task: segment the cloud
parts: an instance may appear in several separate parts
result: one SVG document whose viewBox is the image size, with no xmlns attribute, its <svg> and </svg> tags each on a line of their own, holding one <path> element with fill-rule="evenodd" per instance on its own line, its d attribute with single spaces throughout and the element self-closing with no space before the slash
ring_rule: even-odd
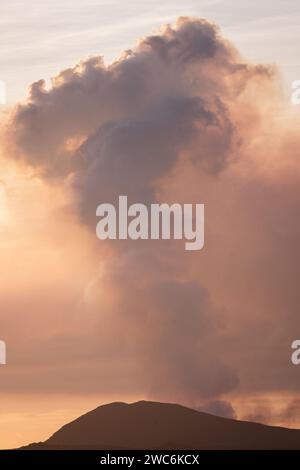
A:
<svg viewBox="0 0 300 470">
<path fill-rule="evenodd" d="M 223 400 L 217 400 L 209 402 L 206 405 L 198 409 L 201 411 L 207 412 L 207 413 L 219 416 L 226 418 L 234 419 L 237 417 L 235 411 L 232 406 L 230 402 Z"/>
<path fill-rule="evenodd" d="M 50 193 L 62 192 L 68 204 L 68 230 L 74 229 L 74 258 L 83 250 L 82 239 L 89 240 L 94 266 L 93 276 L 77 281 L 86 290 L 74 323 L 63 286 L 57 298 L 61 324 L 47 336 L 40 326 L 40 339 L 15 346 L 15 364 L 30 364 L 30 369 L 20 376 L 19 388 L 63 391 L 134 394 L 195 404 L 205 401 L 210 410 L 234 415 L 224 396 L 231 393 L 258 392 L 299 388 L 299 379 L 289 364 L 289 348 L 298 326 L 298 290 L 299 188 L 298 137 L 281 100 L 279 78 L 271 67 L 247 63 L 220 33 L 216 26 L 200 19 L 180 18 L 174 26 L 166 26 L 156 35 L 144 39 L 133 49 L 128 51 L 107 67 L 99 57 L 94 57 L 58 74 L 49 90 L 41 80 L 33 84 L 27 102 L 18 105 L 11 115 L 6 134 L 7 151 L 17 167 L 29 169 Z M 127 194 L 131 202 L 204 202 L 206 206 L 205 249 L 197 254 L 186 254 L 179 242 L 125 241 L 106 243 L 95 240 L 96 206 L 102 202 L 114 202 L 120 194 Z M 14 389 L 15 370 L 5 372 L 4 388 Z M 72 277 L 72 252 L 61 262 Z M 51 325 L 51 315 L 47 309 L 42 322 Z M 45 364 L 42 383 L 39 379 L 41 364 Z"/>
<path fill-rule="evenodd" d="M 28 102 L 17 107 L 12 124 L 12 139 L 16 146 L 17 155 L 22 156 L 28 163 L 36 166 L 40 174 L 63 176 L 76 170 L 70 155 L 76 143 L 84 141 L 84 146 L 79 151 L 87 150 L 91 144 L 105 147 L 105 141 L 113 134 L 114 140 L 129 132 L 134 140 L 135 133 L 151 141 L 156 158 L 168 162 L 171 157 L 167 154 L 162 159 L 166 149 L 154 146 L 165 145 L 172 132 L 172 141 L 169 150 L 173 152 L 172 159 L 176 161 L 178 150 L 189 143 L 200 148 L 195 157 L 207 160 L 213 169 L 217 170 L 225 163 L 232 133 L 232 126 L 226 108 L 226 98 L 237 96 L 247 84 L 249 78 L 269 74 L 269 68 L 251 66 L 242 62 L 234 48 L 222 39 L 216 27 L 203 20 L 192 20 L 181 18 L 175 28 L 165 27 L 160 34 L 144 39 L 132 50 L 127 52 L 117 61 L 106 67 L 100 57 L 94 57 L 82 62 L 73 68 L 62 71 L 53 81 L 50 90 L 46 90 L 44 81 L 40 80 L 32 85 Z M 207 134 L 218 138 L 218 149 L 209 155 L 201 150 L 202 126 L 208 127 Z M 90 152 L 86 164 L 92 165 L 94 157 L 99 161 L 104 159 L 105 150 L 91 157 Z M 149 170 L 148 156 L 142 153 L 139 158 Z M 116 148 L 116 158 L 121 159 L 120 149 Z M 133 154 L 132 166 L 137 163 Z M 150 162 L 155 166 L 155 155 Z M 138 141 L 131 144 L 138 146 Z M 144 149 L 137 148 L 138 153 Z"/>
</svg>

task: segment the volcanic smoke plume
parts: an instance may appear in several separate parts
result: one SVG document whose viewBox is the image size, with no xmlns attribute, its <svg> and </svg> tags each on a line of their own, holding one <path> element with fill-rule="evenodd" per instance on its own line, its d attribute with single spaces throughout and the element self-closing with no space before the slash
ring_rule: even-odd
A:
<svg viewBox="0 0 300 470">
<path fill-rule="evenodd" d="M 204 20 L 180 18 L 174 26 L 166 26 L 156 35 L 146 38 L 110 65 L 105 65 L 101 57 L 92 57 L 60 73 L 48 89 L 42 79 L 32 84 L 27 102 L 17 106 L 10 117 L 6 130 L 6 152 L 19 168 L 30 169 L 33 181 L 65 198 L 64 212 L 68 225 L 68 236 L 77 240 L 72 246 L 75 258 L 83 248 L 78 232 L 92 248 L 93 277 L 75 282 L 85 290 L 79 313 L 73 315 L 62 284 L 56 295 L 56 327 L 52 322 L 53 312 L 44 307 L 45 298 L 40 293 L 38 335 L 30 344 L 18 341 L 13 363 L 25 367 L 26 373 L 20 377 L 14 369 L 5 371 L 2 388 L 64 392 L 132 395 L 197 404 L 204 403 L 207 409 L 224 402 L 232 414 L 235 398 L 242 395 L 297 393 L 300 377 L 289 363 L 290 344 L 299 329 L 299 200 L 299 138 L 282 99 L 280 82 L 275 68 L 247 63 L 230 43 L 221 36 L 217 27 Z M 96 207 L 103 202 L 116 202 L 120 194 L 127 195 L 130 202 L 205 203 L 205 246 L 202 251 L 187 253 L 179 241 L 126 241 L 105 242 L 96 240 Z M 67 266 L 73 256 L 70 249 L 62 255 L 61 264 Z M 41 269 L 40 278 L 47 279 L 48 273 Z M 34 312 L 26 311 L 27 316 L 37 315 L 37 305 Z"/>
</svg>

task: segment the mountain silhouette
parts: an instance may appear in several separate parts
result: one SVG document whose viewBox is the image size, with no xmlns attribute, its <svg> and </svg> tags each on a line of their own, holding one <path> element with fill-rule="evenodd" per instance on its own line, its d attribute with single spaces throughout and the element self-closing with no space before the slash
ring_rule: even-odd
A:
<svg viewBox="0 0 300 470">
<path fill-rule="evenodd" d="M 22 448 L 30 450 L 67 449 L 131 450 L 138 449 L 154 449 L 158 450 L 177 449 L 211 449 L 215 450 L 222 449 L 300 449 L 300 430 L 296 430 L 270 426 L 218 417 L 179 405 L 155 402 L 140 401 L 132 404 L 121 403 L 117 402 L 100 406 L 65 425 L 44 442 L 34 443 Z"/>
</svg>

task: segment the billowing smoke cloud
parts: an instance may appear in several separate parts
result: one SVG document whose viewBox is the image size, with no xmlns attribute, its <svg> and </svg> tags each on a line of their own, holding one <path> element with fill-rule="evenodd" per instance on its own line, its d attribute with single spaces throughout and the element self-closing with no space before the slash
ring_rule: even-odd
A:
<svg viewBox="0 0 300 470">
<path fill-rule="evenodd" d="M 224 40 L 215 26 L 203 20 L 182 18 L 173 26 L 167 26 L 157 35 L 147 38 L 107 67 L 101 58 L 91 58 L 59 74 L 48 90 L 42 80 L 32 85 L 28 101 L 16 108 L 8 128 L 9 153 L 21 164 L 28 166 L 47 184 L 62 187 L 69 198 L 72 211 L 95 240 L 96 206 L 103 202 L 114 202 L 120 194 L 128 195 L 131 202 L 204 202 L 206 206 L 206 243 L 204 251 L 190 255 L 176 242 L 157 242 L 97 243 L 95 258 L 101 262 L 101 270 L 87 288 L 89 318 L 78 318 L 73 331 L 55 340 L 62 344 L 67 340 L 68 350 L 60 347 L 61 375 L 53 382 L 53 368 L 42 373 L 47 377 L 39 387 L 79 391 L 131 392 L 152 397 L 196 403 L 206 400 L 218 414 L 234 414 L 229 404 L 218 398 L 235 390 L 284 388 L 284 376 L 286 387 L 298 389 L 299 382 L 289 367 L 290 332 L 295 330 L 298 269 L 294 262 L 300 226 L 296 216 L 299 210 L 299 165 L 294 159 L 297 139 L 291 130 L 286 136 L 278 115 L 282 110 L 278 95 L 278 80 L 273 69 L 246 63 L 231 44 Z M 39 347 L 39 362 L 55 362 L 55 352 L 41 339 L 42 344 L 28 346 L 28 358 L 34 356 Z M 34 372 L 24 379 L 24 387 L 34 388 Z M 275 362 L 280 371 L 277 378 L 266 372 Z M 70 356 L 80 364 L 77 369 L 67 364 Z M 289 318 L 289 326 L 282 333 L 282 320 Z M 10 387 L 9 376 L 4 386 Z"/>
</svg>

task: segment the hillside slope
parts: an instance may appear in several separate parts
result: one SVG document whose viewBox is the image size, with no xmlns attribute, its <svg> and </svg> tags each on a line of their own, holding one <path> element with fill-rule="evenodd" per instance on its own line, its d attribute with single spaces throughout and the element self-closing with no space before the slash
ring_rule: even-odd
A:
<svg viewBox="0 0 300 470">
<path fill-rule="evenodd" d="M 35 443 L 25 447 L 25 449 L 104 449 L 108 450 L 117 449 L 224 449 L 300 449 L 300 430 L 294 430 L 276 427 L 272 427 L 260 424 L 233 420 L 214 416 L 175 404 L 141 401 L 133 404 L 119 403 L 113 403 L 101 406 L 64 426 L 43 443 Z"/>
</svg>

